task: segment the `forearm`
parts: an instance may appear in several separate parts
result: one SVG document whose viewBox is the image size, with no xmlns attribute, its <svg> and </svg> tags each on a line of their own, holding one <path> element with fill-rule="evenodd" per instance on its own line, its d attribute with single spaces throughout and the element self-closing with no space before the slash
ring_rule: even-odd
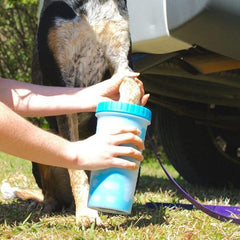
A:
<svg viewBox="0 0 240 240">
<path fill-rule="evenodd" d="M 90 111 L 94 111 L 91 106 L 89 107 L 86 103 L 86 97 L 80 88 L 73 88 L 53 87 L 36 85 L 7 79 L 0 79 L 0 100 L 13 110 L 22 116 L 26 117 L 37 116 L 50 116 L 66 114 L 70 113 Z"/>
<path fill-rule="evenodd" d="M 29 122 L 12 111 L 0 101 L 0 150 L 9 154 L 17 156 L 31 161 L 38 162 L 42 163 L 42 164 L 58 166 L 62 167 L 75 168 L 77 164 L 77 160 L 75 155 L 71 150 L 71 143 L 64 139 L 55 135 L 45 131 L 33 125 Z"/>
<path fill-rule="evenodd" d="M 140 132 L 136 128 L 126 129 L 122 129 L 118 132 L 107 135 L 95 135 L 85 140 L 77 142 L 70 142 L 58 136 L 45 131 L 35 126 L 14 112 L 1 102 L 0 103 L 0 150 L 7 153 L 30 161 L 37 162 L 42 164 L 61 167 L 75 169 L 94 170 L 112 167 L 120 167 L 135 170 L 139 167 L 136 163 L 119 158 L 117 156 L 129 156 L 141 161 L 143 157 L 140 150 L 134 149 L 136 148 L 120 146 L 124 144 L 134 144 L 138 149 L 143 150 L 144 146 L 141 138 L 137 136 Z M 94 151 L 91 150 L 94 146 Z"/>
</svg>

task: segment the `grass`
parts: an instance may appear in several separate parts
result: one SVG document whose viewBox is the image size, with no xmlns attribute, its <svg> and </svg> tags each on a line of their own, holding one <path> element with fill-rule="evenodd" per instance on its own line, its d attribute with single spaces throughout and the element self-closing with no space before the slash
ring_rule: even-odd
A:
<svg viewBox="0 0 240 240">
<path fill-rule="evenodd" d="M 132 214 L 128 216 L 100 214 L 104 225 L 100 227 L 93 226 L 83 231 L 81 227 L 75 225 L 74 209 L 70 209 L 64 210 L 60 213 L 49 215 L 43 215 L 39 209 L 31 210 L 30 203 L 26 202 L 12 201 L 6 201 L 0 197 L 0 239 L 87 239 L 91 240 L 96 239 L 172 239 L 240 239 L 240 227 L 230 222 L 221 222 L 208 216 L 200 211 L 196 210 L 191 211 L 176 209 L 146 209 L 145 204 L 150 201 L 163 202 L 175 202 L 188 203 L 175 189 L 164 174 L 159 165 L 154 158 L 150 158 L 142 164 L 141 175 L 137 192 L 135 196 Z M 197 187 L 192 186 L 183 180 L 173 168 L 171 165 L 167 164 L 167 168 L 177 181 L 189 192 L 202 203 L 209 204 L 239 204 L 240 194 L 238 189 L 217 189 Z M 31 174 L 31 164 L 21 159 L 18 159 L 4 154 L 0 154 L 2 170 L 0 174 L 0 183 L 5 180 L 14 186 L 37 189 L 34 179 Z"/>
</svg>

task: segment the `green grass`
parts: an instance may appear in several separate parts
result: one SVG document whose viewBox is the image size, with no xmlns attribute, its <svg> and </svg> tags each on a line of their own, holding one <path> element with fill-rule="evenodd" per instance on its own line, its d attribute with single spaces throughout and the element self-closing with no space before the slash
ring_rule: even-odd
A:
<svg viewBox="0 0 240 240">
<path fill-rule="evenodd" d="M 30 210 L 30 203 L 26 202 L 10 201 L 6 201 L 1 198 L 0 209 L 0 239 L 92 239 L 175 239 L 240 239 L 240 226 L 227 222 L 221 222 L 208 216 L 200 211 L 196 210 L 191 211 L 176 209 L 147 209 L 145 206 L 146 202 L 153 201 L 188 203 L 175 189 L 169 181 L 154 158 L 150 158 L 142 164 L 141 175 L 137 192 L 135 196 L 132 214 L 128 216 L 100 214 L 103 222 L 103 226 L 97 227 L 93 225 L 89 228 L 85 230 L 75 224 L 74 209 L 69 209 L 65 210 L 60 213 L 49 215 L 43 215 L 39 209 Z M 218 189 L 195 187 L 190 185 L 181 178 L 171 165 L 167 164 L 167 168 L 177 181 L 189 192 L 202 203 L 211 204 L 239 204 L 240 195 L 239 190 L 233 189 Z M 0 184 L 4 179 L 12 185 L 24 188 L 30 187 L 37 188 L 31 173 L 31 164 L 23 160 L 12 157 L 4 154 L 0 154 L 2 170 L 0 174 Z"/>
</svg>

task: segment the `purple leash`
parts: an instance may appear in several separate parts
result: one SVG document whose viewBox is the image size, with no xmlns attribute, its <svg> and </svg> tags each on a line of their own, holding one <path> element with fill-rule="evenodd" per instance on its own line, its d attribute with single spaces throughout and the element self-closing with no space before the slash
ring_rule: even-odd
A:
<svg viewBox="0 0 240 240">
<path fill-rule="evenodd" d="M 152 141 L 148 131 L 147 132 L 148 138 L 151 146 L 155 155 L 159 162 L 166 175 L 167 175 L 169 179 L 174 185 L 177 189 L 188 201 L 192 203 L 193 204 L 182 204 L 160 203 L 147 203 L 146 206 L 150 208 L 170 207 L 174 207 L 186 209 L 190 210 L 194 208 L 195 207 L 208 215 L 221 221 L 230 221 L 236 224 L 240 224 L 240 218 L 236 218 L 231 216 L 236 216 L 236 217 L 240 216 L 240 207 L 236 206 L 230 206 L 208 205 L 204 205 L 200 203 L 196 200 L 183 189 L 182 188 L 170 175 L 164 166 L 160 158 Z"/>
</svg>

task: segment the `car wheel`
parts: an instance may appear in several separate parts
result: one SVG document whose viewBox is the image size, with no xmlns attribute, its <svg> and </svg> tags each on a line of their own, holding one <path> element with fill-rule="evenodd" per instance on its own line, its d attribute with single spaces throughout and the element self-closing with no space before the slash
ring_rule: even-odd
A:
<svg viewBox="0 0 240 240">
<path fill-rule="evenodd" d="M 219 129 L 198 124 L 196 122 L 193 118 L 178 115 L 171 111 L 165 108 L 159 107 L 157 110 L 155 121 L 157 121 L 156 128 L 163 148 L 169 160 L 182 177 L 191 183 L 200 185 L 211 186 L 220 186 L 229 185 L 237 187 L 240 187 L 240 160 L 239 156 L 240 136 L 236 131 Z"/>
</svg>

